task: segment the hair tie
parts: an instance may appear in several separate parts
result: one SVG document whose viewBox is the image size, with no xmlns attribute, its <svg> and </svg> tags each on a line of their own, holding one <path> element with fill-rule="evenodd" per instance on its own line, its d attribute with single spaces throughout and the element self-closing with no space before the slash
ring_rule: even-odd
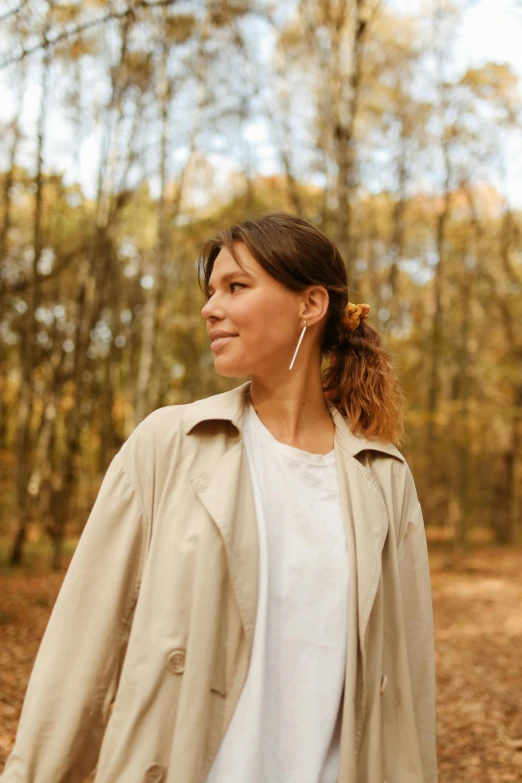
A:
<svg viewBox="0 0 522 783">
<path fill-rule="evenodd" d="M 355 304 L 348 302 L 345 308 L 345 313 L 344 322 L 350 330 L 355 330 L 360 324 L 361 320 L 365 320 L 368 316 L 368 314 L 371 306 L 365 303 Z"/>
</svg>

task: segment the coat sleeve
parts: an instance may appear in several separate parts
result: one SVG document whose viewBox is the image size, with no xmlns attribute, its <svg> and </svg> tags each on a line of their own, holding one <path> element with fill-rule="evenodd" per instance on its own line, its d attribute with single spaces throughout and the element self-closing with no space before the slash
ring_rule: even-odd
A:
<svg viewBox="0 0 522 783">
<path fill-rule="evenodd" d="M 409 514 L 398 545 L 401 592 L 408 658 L 418 738 L 424 772 L 424 783 L 437 783 L 436 735 L 435 709 L 436 705 L 434 639 L 434 627 L 430 576 L 426 536 L 421 508 L 417 500 L 413 512 Z"/>
<path fill-rule="evenodd" d="M 130 481 L 120 451 L 111 462 L 68 569 L 37 654 L 25 696 L 15 743 L 0 780 L 4 783 L 80 783 L 95 768 L 119 677 L 138 593 L 147 540 L 146 526 L 139 499 Z"/>
</svg>

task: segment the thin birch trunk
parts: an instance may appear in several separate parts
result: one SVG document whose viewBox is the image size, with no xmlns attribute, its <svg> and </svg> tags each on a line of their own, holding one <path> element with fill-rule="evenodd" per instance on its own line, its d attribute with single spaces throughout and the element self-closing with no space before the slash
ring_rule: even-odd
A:
<svg viewBox="0 0 522 783">
<path fill-rule="evenodd" d="M 43 165 L 43 155 L 48 105 L 49 75 L 51 64 L 51 47 L 45 46 L 41 80 L 41 97 L 37 128 L 37 147 L 35 185 L 35 200 L 33 218 L 33 258 L 30 276 L 31 282 L 29 289 L 28 303 L 21 343 L 21 384 L 17 409 L 16 476 L 16 515 L 17 519 L 14 538 L 9 558 L 10 566 L 17 566 L 23 562 L 23 552 L 30 515 L 30 497 L 28 493 L 28 485 L 32 467 L 31 420 L 35 394 L 32 380 L 34 363 L 34 351 L 33 338 L 35 334 L 35 314 L 40 299 L 38 267 L 42 251 Z M 45 34 L 48 28 L 52 7 L 49 3 Z"/>
</svg>

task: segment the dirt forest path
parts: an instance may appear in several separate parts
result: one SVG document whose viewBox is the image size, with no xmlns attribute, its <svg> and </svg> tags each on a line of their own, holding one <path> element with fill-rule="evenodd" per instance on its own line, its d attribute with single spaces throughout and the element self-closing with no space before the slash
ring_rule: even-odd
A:
<svg viewBox="0 0 522 783">
<path fill-rule="evenodd" d="M 438 551 L 430 552 L 437 643 L 439 783 L 505 783 L 522 780 L 522 547 L 509 549 L 482 549 L 458 558 Z M 64 574 L 40 574 L 0 573 L 0 770 L 4 763 L 12 744 L 27 683 L 37 649 Z"/>
<path fill-rule="evenodd" d="M 432 587 L 436 629 L 436 650 L 438 691 L 438 757 L 441 783 L 502 783 L 510 781 L 522 781 L 522 547 L 507 549 L 486 549 L 455 558 L 437 552 L 431 554 Z"/>
</svg>

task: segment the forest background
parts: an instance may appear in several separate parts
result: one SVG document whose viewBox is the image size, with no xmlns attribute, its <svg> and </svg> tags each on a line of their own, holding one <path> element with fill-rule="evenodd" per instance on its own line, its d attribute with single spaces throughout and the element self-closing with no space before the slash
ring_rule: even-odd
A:
<svg viewBox="0 0 522 783">
<path fill-rule="evenodd" d="M 223 379 L 216 374 L 200 309 L 204 299 L 197 282 L 197 249 L 216 229 L 268 211 L 284 209 L 304 217 L 335 238 L 347 263 L 351 301 L 369 301 L 373 319 L 395 359 L 408 403 L 404 452 L 413 470 L 431 542 L 463 560 L 471 548 L 522 545 L 522 219 L 521 154 L 522 61 L 468 57 L 462 46 L 461 27 L 477 2 L 345 0 L 5 0 L 0 9 L 0 469 L 0 557 L 4 569 L 30 565 L 44 554 L 46 564 L 59 573 L 67 565 L 110 459 L 137 424 L 158 406 L 187 402 L 228 389 L 245 379 Z M 498 1 L 496 7 L 522 35 L 522 4 Z"/>
<path fill-rule="evenodd" d="M 522 193 L 509 184 L 517 172 L 513 151 L 521 152 L 522 66 L 494 61 L 471 65 L 457 46 L 465 5 L 437 1 L 404 14 L 398 4 L 315 0 L 273 4 L 268 0 L 136 0 L 122 2 L 35 0 L 10 4 L 0 17 L 3 51 L 0 75 L 12 113 L 2 130 L 0 145 L 0 459 L 0 533 L 12 565 L 23 561 L 24 544 L 44 539 L 52 543 L 54 567 L 59 567 L 65 537 L 79 532 L 103 474 L 116 450 L 145 415 L 159 406 L 186 402 L 224 390 L 242 380 L 218 377 L 200 311 L 203 302 L 195 265 L 200 244 L 217 228 L 270 210 L 287 209 L 311 221 L 336 239 L 347 261 L 351 301 L 367 301 L 398 366 L 408 402 L 405 452 L 412 465 L 428 526 L 461 547 L 480 536 L 502 543 L 522 542 Z M 522 8 L 503 8 L 522 29 Z"/>
</svg>

